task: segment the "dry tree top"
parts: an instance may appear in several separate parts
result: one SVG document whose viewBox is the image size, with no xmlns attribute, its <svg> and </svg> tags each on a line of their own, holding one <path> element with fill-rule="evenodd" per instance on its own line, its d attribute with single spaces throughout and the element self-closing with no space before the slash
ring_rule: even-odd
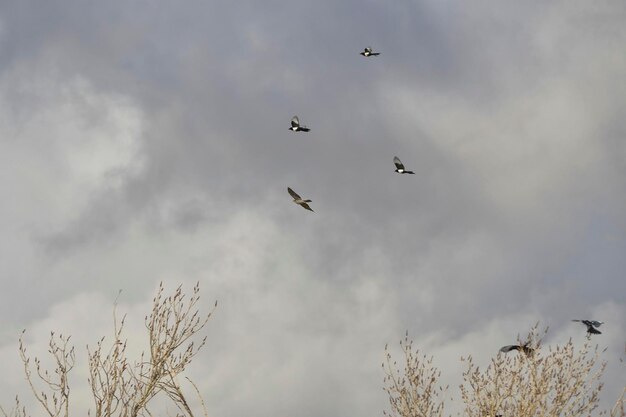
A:
<svg viewBox="0 0 626 417">
<path fill-rule="evenodd" d="M 589 336 L 582 346 L 576 347 L 571 339 L 563 345 L 542 346 L 536 324 L 524 340 L 518 339 L 518 344 L 506 346 L 504 350 L 497 353 L 486 368 L 482 369 L 476 364 L 471 356 L 461 359 L 465 366 L 460 387 L 462 400 L 464 405 L 463 415 L 468 417 L 588 417 L 598 406 L 600 392 L 604 386 L 600 379 L 607 364 L 599 358 L 601 353 L 596 345 L 592 346 Z M 407 337 L 400 342 L 403 357 L 398 364 L 385 347 L 386 359 L 382 366 L 385 372 L 384 389 L 389 396 L 390 411 L 383 414 L 393 417 L 442 417 L 444 410 L 444 395 L 448 387 L 442 387 L 439 382 L 440 372 L 432 363 L 432 358 L 421 354 Z M 612 417 L 624 417 L 624 391 L 610 412 L 603 411 L 599 415 L 608 414 Z"/>
<path fill-rule="evenodd" d="M 384 390 L 388 393 L 391 410 L 388 414 L 384 410 L 384 415 L 391 417 L 442 417 L 444 410 L 444 397 L 448 388 L 439 385 L 439 379 L 442 373 L 432 364 L 433 358 L 421 354 L 418 349 L 413 350 L 413 341 L 408 339 L 408 331 L 400 342 L 404 357 L 401 361 L 401 371 L 398 367 L 397 361 L 393 360 L 386 344 L 385 349 L 385 361 L 382 365 L 385 372 Z"/>
<path fill-rule="evenodd" d="M 163 396 L 169 398 L 183 416 L 195 416 L 183 391 L 178 378 L 183 372 L 206 342 L 206 336 L 197 343 L 193 339 L 205 326 L 217 306 L 217 301 L 209 314 L 203 315 L 198 311 L 199 293 L 199 283 L 193 287 L 191 295 L 185 294 L 180 286 L 170 295 L 166 295 L 162 282 L 153 300 L 151 312 L 145 318 L 145 326 L 148 334 L 149 351 L 141 353 L 140 357 L 134 360 L 127 357 L 127 341 L 123 334 L 126 316 L 118 320 L 115 306 L 113 312 L 113 336 L 110 342 L 104 337 L 97 342 L 94 348 L 87 347 L 89 374 L 88 382 L 94 401 L 94 408 L 88 414 L 97 417 L 119 416 L 124 417 L 152 416 L 149 407 L 154 397 Z M 24 367 L 25 375 L 32 392 L 44 411 L 51 417 L 69 417 L 70 391 L 68 376 L 75 364 L 75 349 L 70 343 L 70 337 L 51 333 L 48 352 L 52 356 L 55 367 L 51 370 L 44 370 L 38 357 L 30 359 L 23 341 L 23 333 L 19 340 L 19 351 Z M 27 417 L 26 409 L 16 397 L 16 405 L 9 413 L 0 407 L 0 413 L 5 417 Z M 204 416 L 208 415 L 197 387 L 189 381 L 200 397 Z"/>
</svg>

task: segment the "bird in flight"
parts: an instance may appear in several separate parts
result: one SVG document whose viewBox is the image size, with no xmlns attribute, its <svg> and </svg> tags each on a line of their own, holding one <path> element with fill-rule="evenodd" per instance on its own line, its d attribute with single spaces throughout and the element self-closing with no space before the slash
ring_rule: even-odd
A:
<svg viewBox="0 0 626 417">
<path fill-rule="evenodd" d="M 528 356 L 533 354 L 535 349 L 534 349 L 529 346 L 529 342 L 526 343 L 522 345 L 510 345 L 504 346 L 500 348 L 500 352 L 507 353 L 513 350 L 521 351 L 522 352 Z"/>
<path fill-rule="evenodd" d="M 575 319 L 571 321 L 578 322 L 580 322 L 585 325 L 587 326 L 587 333 L 590 334 L 600 334 L 603 332 L 601 332 L 596 328 L 601 326 L 605 322 L 602 322 L 594 320 L 583 320 Z"/>
<path fill-rule="evenodd" d="M 309 203 L 313 201 L 311 200 L 305 200 L 301 198 L 298 194 L 289 187 L 288 188 L 288 193 L 292 196 L 293 200 L 293 202 L 301 206 L 307 210 L 314 212 L 307 203 Z"/>
<path fill-rule="evenodd" d="M 414 172 L 412 171 L 407 171 L 404 166 L 400 160 L 397 156 L 394 156 L 393 160 L 396 167 L 395 173 L 396 172 L 402 174 L 414 174 Z"/>
<path fill-rule="evenodd" d="M 308 132 L 311 130 L 307 127 L 300 124 L 298 116 L 294 116 L 291 120 L 291 127 L 288 129 L 297 132 Z"/>
<path fill-rule="evenodd" d="M 363 52 L 359 53 L 363 56 L 366 57 L 373 56 L 377 56 L 381 54 L 377 52 L 373 52 L 371 47 L 366 47 Z"/>
</svg>

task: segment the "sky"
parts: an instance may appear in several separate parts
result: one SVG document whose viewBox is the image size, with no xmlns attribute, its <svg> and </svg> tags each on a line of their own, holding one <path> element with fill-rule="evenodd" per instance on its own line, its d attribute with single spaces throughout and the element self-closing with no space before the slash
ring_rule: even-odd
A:
<svg viewBox="0 0 626 417">
<path fill-rule="evenodd" d="M 203 311 L 219 305 L 204 331 L 208 342 L 189 370 L 213 416 L 374 416 L 388 409 L 381 367 L 386 342 L 395 347 L 407 330 L 421 352 L 433 355 L 453 398 L 446 410 L 458 409 L 462 366 L 458 358 L 471 354 L 482 364 L 538 322 L 551 329 L 543 343 L 584 342 L 585 328 L 571 319 L 587 318 L 605 321 L 597 341 L 608 364 L 601 400 L 605 408 L 614 402 L 626 383 L 621 362 L 626 342 L 626 46 L 626 4 L 622 1 L 410 1 L 188 0 L 183 3 L 158 0 L 110 0 L 105 2 L 0 0 L 0 315 L 1 404 L 8 409 L 17 393 L 35 415 L 39 412 L 26 386 L 16 344 L 23 328 L 29 352 L 42 352 L 51 330 L 74 336 L 78 362 L 71 379 L 74 410 L 89 409 L 85 345 L 112 334 L 112 308 L 120 289 L 118 309 L 127 315 L 129 346 L 134 352 L 144 347 L 143 320 L 160 281 L 170 290 L 200 283 Z M 313 214 L 292 203 L 287 187 L 312 200 Z M 308 134 L 288 131 L 293 114 L 312 130 Z M 415 175 L 396 175 L 392 157 L 398 156 Z M 382 55 L 366 59 L 358 54 L 369 45 Z"/>
</svg>

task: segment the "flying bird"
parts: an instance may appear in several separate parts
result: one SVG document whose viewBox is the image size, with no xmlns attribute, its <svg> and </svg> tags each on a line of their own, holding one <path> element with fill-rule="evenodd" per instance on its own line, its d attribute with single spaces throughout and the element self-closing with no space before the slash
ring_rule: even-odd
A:
<svg viewBox="0 0 626 417">
<path fill-rule="evenodd" d="M 407 171 L 404 166 L 400 160 L 397 156 L 394 156 L 393 160 L 396 167 L 395 173 L 396 172 L 402 174 L 416 174 L 412 171 Z"/>
<path fill-rule="evenodd" d="M 587 333 L 590 334 L 603 334 L 595 327 L 600 327 L 605 322 L 602 322 L 594 320 L 581 320 L 575 319 L 571 321 L 578 322 L 580 322 L 585 325 L 587 326 Z"/>
<path fill-rule="evenodd" d="M 293 200 L 293 202 L 301 206 L 307 210 L 314 212 L 307 203 L 309 203 L 313 201 L 311 200 L 305 200 L 301 198 L 298 194 L 289 187 L 288 188 L 288 193 L 292 196 Z"/>
<path fill-rule="evenodd" d="M 311 130 L 307 127 L 300 124 L 298 116 L 294 116 L 291 120 L 291 127 L 288 129 L 297 132 L 308 132 Z"/>
<path fill-rule="evenodd" d="M 510 345 L 504 346 L 500 348 L 500 352 L 507 353 L 514 350 L 520 351 L 527 355 L 528 356 L 533 354 L 534 353 L 534 349 L 529 346 L 529 343 L 525 343 L 524 345 Z"/>
<path fill-rule="evenodd" d="M 377 56 L 381 54 L 377 52 L 373 52 L 371 47 L 366 47 L 363 52 L 359 53 L 363 56 L 366 57 L 373 56 Z"/>
</svg>

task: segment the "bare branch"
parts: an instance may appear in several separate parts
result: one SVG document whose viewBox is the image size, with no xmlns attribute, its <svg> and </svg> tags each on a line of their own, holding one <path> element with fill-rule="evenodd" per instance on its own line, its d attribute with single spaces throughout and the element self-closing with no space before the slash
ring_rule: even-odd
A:
<svg viewBox="0 0 626 417">
<path fill-rule="evenodd" d="M 23 339 L 25 331 L 23 331 L 19 339 L 19 351 L 21 360 L 22 360 L 27 381 L 35 397 L 50 417 L 69 416 L 69 405 L 70 387 L 68 381 L 69 372 L 73 369 L 75 361 L 74 347 L 69 343 L 71 336 L 64 337 L 61 333 L 56 337 L 54 332 L 51 332 L 48 346 L 48 352 L 52 357 L 56 365 L 52 372 L 42 367 L 40 359 L 36 357 L 33 360 L 35 371 L 38 379 L 45 389 L 40 391 L 34 378 L 31 367 L 31 359 L 27 354 Z"/>
<path fill-rule="evenodd" d="M 385 350 L 385 361 L 382 365 L 386 375 L 384 379 L 385 385 L 384 389 L 388 394 L 391 407 L 391 413 L 386 415 L 402 417 L 442 417 L 444 409 L 443 399 L 448 387 L 441 387 L 438 382 L 440 377 L 440 372 L 432 363 L 433 358 L 421 355 L 417 349 L 413 351 L 413 342 L 409 340 L 407 331 L 404 340 L 399 342 L 404 354 L 404 366 L 403 373 L 398 370 L 396 361 L 392 361 L 392 357 L 386 345 Z"/>
<path fill-rule="evenodd" d="M 149 339 L 149 353 L 143 352 L 138 360 L 131 363 L 126 357 L 126 341 L 121 339 L 125 317 L 118 321 L 114 312 L 114 340 L 106 355 L 102 350 L 102 339 L 90 355 L 90 381 L 96 406 L 95 417 L 109 416 L 116 411 L 122 416 L 133 417 L 150 414 L 147 406 L 154 397 L 162 393 L 168 396 L 180 410 L 192 417 L 193 413 L 176 379 L 178 375 L 182 373 L 206 342 L 206 337 L 197 343 L 191 339 L 204 328 L 216 307 L 207 315 L 201 316 L 197 307 L 199 300 L 199 284 L 195 285 L 191 296 L 187 297 L 179 286 L 170 296 L 165 296 L 162 282 L 153 300 L 152 312 L 144 319 Z"/>
<path fill-rule="evenodd" d="M 178 376 L 183 372 L 206 342 L 206 337 L 198 341 L 194 338 L 205 326 L 217 306 L 217 301 L 209 314 L 201 315 L 198 309 L 199 298 L 199 284 L 194 285 L 191 296 L 187 296 L 179 286 L 170 296 L 165 296 L 162 282 L 153 300 L 152 311 L 145 319 L 149 342 L 149 352 L 142 352 L 138 360 L 132 361 L 127 357 L 127 341 L 123 335 L 127 316 L 117 317 L 117 303 L 121 290 L 115 300 L 113 311 L 113 336 L 110 344 L 105 344 L 105 337 L 101 338 L 93 347 L 87 346 L 87 353 L 89 372 L 88 382 L 94 401 L 93 417 L 129 417 L 152 416 L 149 406 L 152 399 L 159 395 L 169 398 L 186 417 L 194 417 L 194 413 L 177 380 Z M 27 382 L 36 399 L 50 417 L 69 417 L 69 406 L 70 388 L 67 378 L 75 363 L 74 347 L 70 343 L 70 338 L 51 332 L 47 351 L 54 362 L 51 371 L 43 366 L 39 358 L 28 356 L 22 333 L 19 340 L 19 353 L 22 361 Z M 25 409 L 16 397 L 16 407 L 8 411 L 0 406 L 0 417 L 27 417 Z M 206 407 L 196 386 L 192 383 L 200 399 L 206 417 Z M 92 417 L 92 409 L 87 414 Z"/>
</svg>

